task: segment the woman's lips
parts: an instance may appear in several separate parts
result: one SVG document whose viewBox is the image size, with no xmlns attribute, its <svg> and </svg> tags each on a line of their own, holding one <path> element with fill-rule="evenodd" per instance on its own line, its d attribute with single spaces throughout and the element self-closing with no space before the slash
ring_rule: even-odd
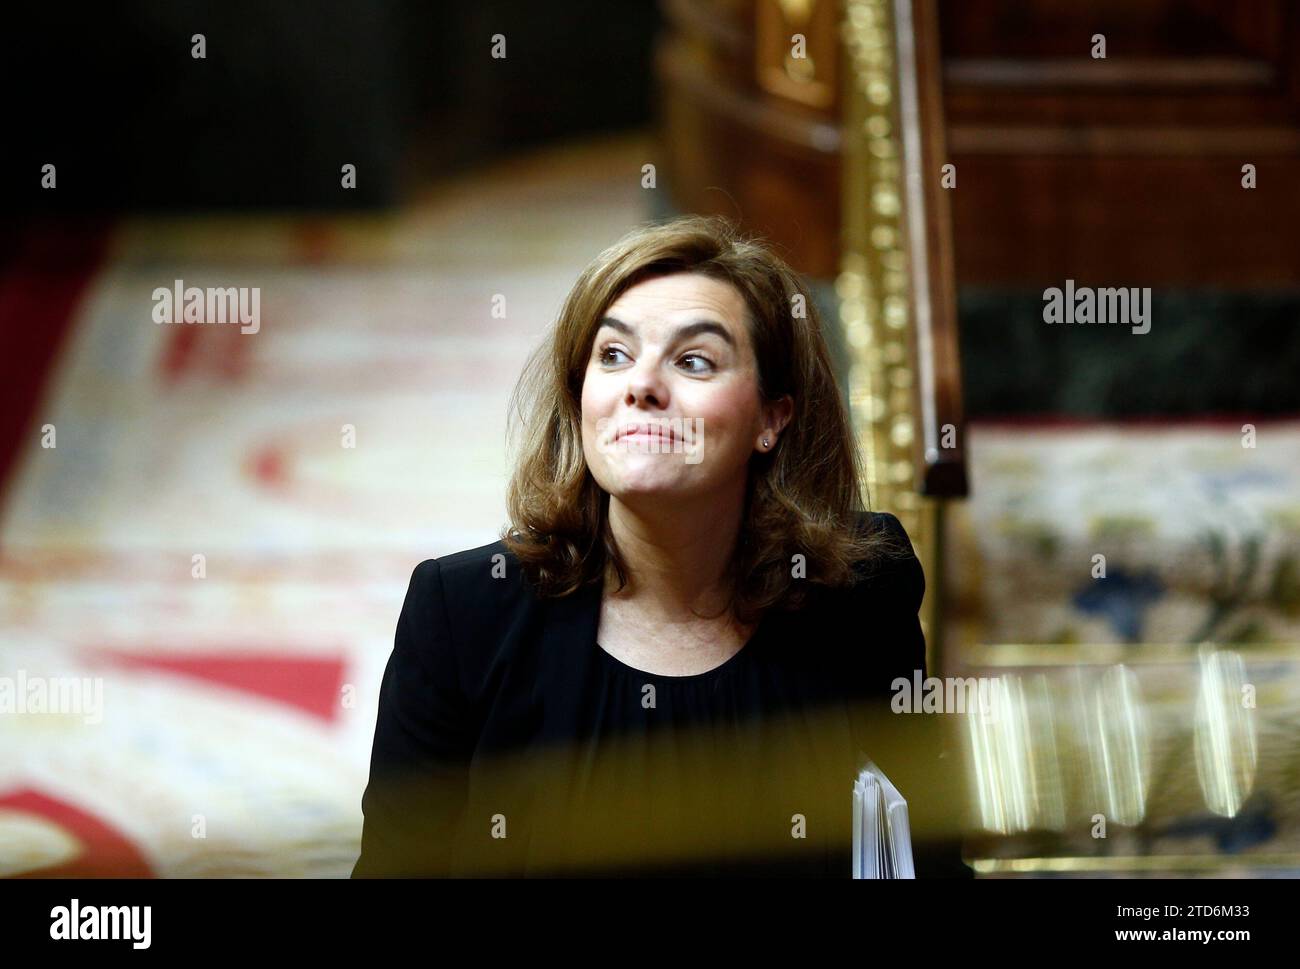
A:
<svg viewBox="0 0 1300 969">
<path fill-rule="evenodd" d="M 637 432 L 623 435 L 617 440 L 622 441 L 640 440 L 643 441 L 658 441 L 667 444 L 671 444 L 675 442 L 676 438 L 670 434 L 668 435 L 656 432 Z"/>
<path fill-rule="evenodd" d="M 622 426 L 612 438 L 605 438 L 609 443 L 604 446 L 612 453 L 671 454 L 685 455 L 686 464 L 699 464 L 703 457 L 703 418 L 674 418 L 647 422 L 630 422 Z"/>
<path fill-rule="evenodd" d="M 637 439 L 649 441 L 656 440 L 671 444 L 678 440 L 677 435 L 669 428 L 650 426 L 630 425 L 619 431 L 618 435 L 615 439 L 616 442 L 624 440 Z"/>
</svg>

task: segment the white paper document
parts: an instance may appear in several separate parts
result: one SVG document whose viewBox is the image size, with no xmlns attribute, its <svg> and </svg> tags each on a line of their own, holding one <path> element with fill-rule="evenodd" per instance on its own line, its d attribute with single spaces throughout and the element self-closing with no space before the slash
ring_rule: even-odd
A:
<svg viewBox="0 0 1300 969">
<path fill-rule="evenodd" d="M 906 801 L 881 770 L 868 758 L 864 758 L 864 764 L 855 781 L 853 789 L 853 866 L 852 877 L 856 879 L 915 878 L 915 874 Z"/>
</svg>

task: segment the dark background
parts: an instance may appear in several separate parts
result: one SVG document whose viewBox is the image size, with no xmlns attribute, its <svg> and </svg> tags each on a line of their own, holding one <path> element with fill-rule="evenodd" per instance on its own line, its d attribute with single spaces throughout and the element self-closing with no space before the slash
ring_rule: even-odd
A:
<svg viewBox="0 0 1300 969">
<path fill-rule="evenodd" d="M 5 30 L 3 72 L 8 135 L 3 181 L 10 211 L 75 213 L 220 208 L 333 208 L 395 205 L 407 184 L 539 143 L 646 123 L 650 117 L 650 51 L 659 16 L 653 0 L 544 4 L 522 0 L 478 0 L 472 3 L 427 3 L 403 0 L 293 2 L 254 0 L 30 5 L 18 13 Z M 40 189 L 40 167 L 47 162 L 57 165 L 58 192 Z M 349 161 L 359 168 L 356 191 L 340 189 L 340 167 Z M 507 37 L 507 58 L 491 59 L 491 37 L 498 32 Z M 191 58 L 191 37 L 205 34 L 207 59 Z"/>
</svg>

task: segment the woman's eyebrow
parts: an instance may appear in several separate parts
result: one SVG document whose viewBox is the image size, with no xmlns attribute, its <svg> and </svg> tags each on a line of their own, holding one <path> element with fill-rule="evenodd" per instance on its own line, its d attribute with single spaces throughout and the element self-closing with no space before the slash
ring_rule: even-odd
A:
<svg viewBox="0 0 1300 969">
<path fill-rule="evenodd" d="M 673 334 L 673 340 L 677 341 L 704 333 L 710 333 L 719 337 L 734 350 L 736 346 L 733 337 L 722 325 L 710 320 L 699 320 L 682 326 L 676 329 Z M 613 317 L 603 317 L 599 323 L 599 327 L 608 327 L 628 336 L 634 336 L 634 329 L 627 324 Z"/>
</svg>

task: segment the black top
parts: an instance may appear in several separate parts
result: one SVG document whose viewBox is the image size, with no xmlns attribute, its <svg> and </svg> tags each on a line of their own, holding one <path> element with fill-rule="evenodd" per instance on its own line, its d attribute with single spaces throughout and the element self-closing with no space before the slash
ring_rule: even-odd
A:
<svg viewBox="0 0 1300 969">
<path fill-rule="evenodd" d="M 602 589 L 596 583 L 562 599 L 537 597 L 503 542 L 424 561 L 413 572 L 381 687 L 360 856 L 352 875 L 501 875 L 850 875 L 851 793 L 860 751 L 872 751 L 873 712 L 886 705 L 894 677 L 925 676 L 924 642 L 917 616 L 925 581 L 915 555 L 864 566 L 858 584 L 839 591 L 815 586 L 806 607 L 796 612 L 769 611 L 740 652 L 701 675 L 667 676 L 636 670 L 600 648 L 596 640 Z M 867 513 L 860 526 L 905 533 L 894 515 Z"/>
</svg>

